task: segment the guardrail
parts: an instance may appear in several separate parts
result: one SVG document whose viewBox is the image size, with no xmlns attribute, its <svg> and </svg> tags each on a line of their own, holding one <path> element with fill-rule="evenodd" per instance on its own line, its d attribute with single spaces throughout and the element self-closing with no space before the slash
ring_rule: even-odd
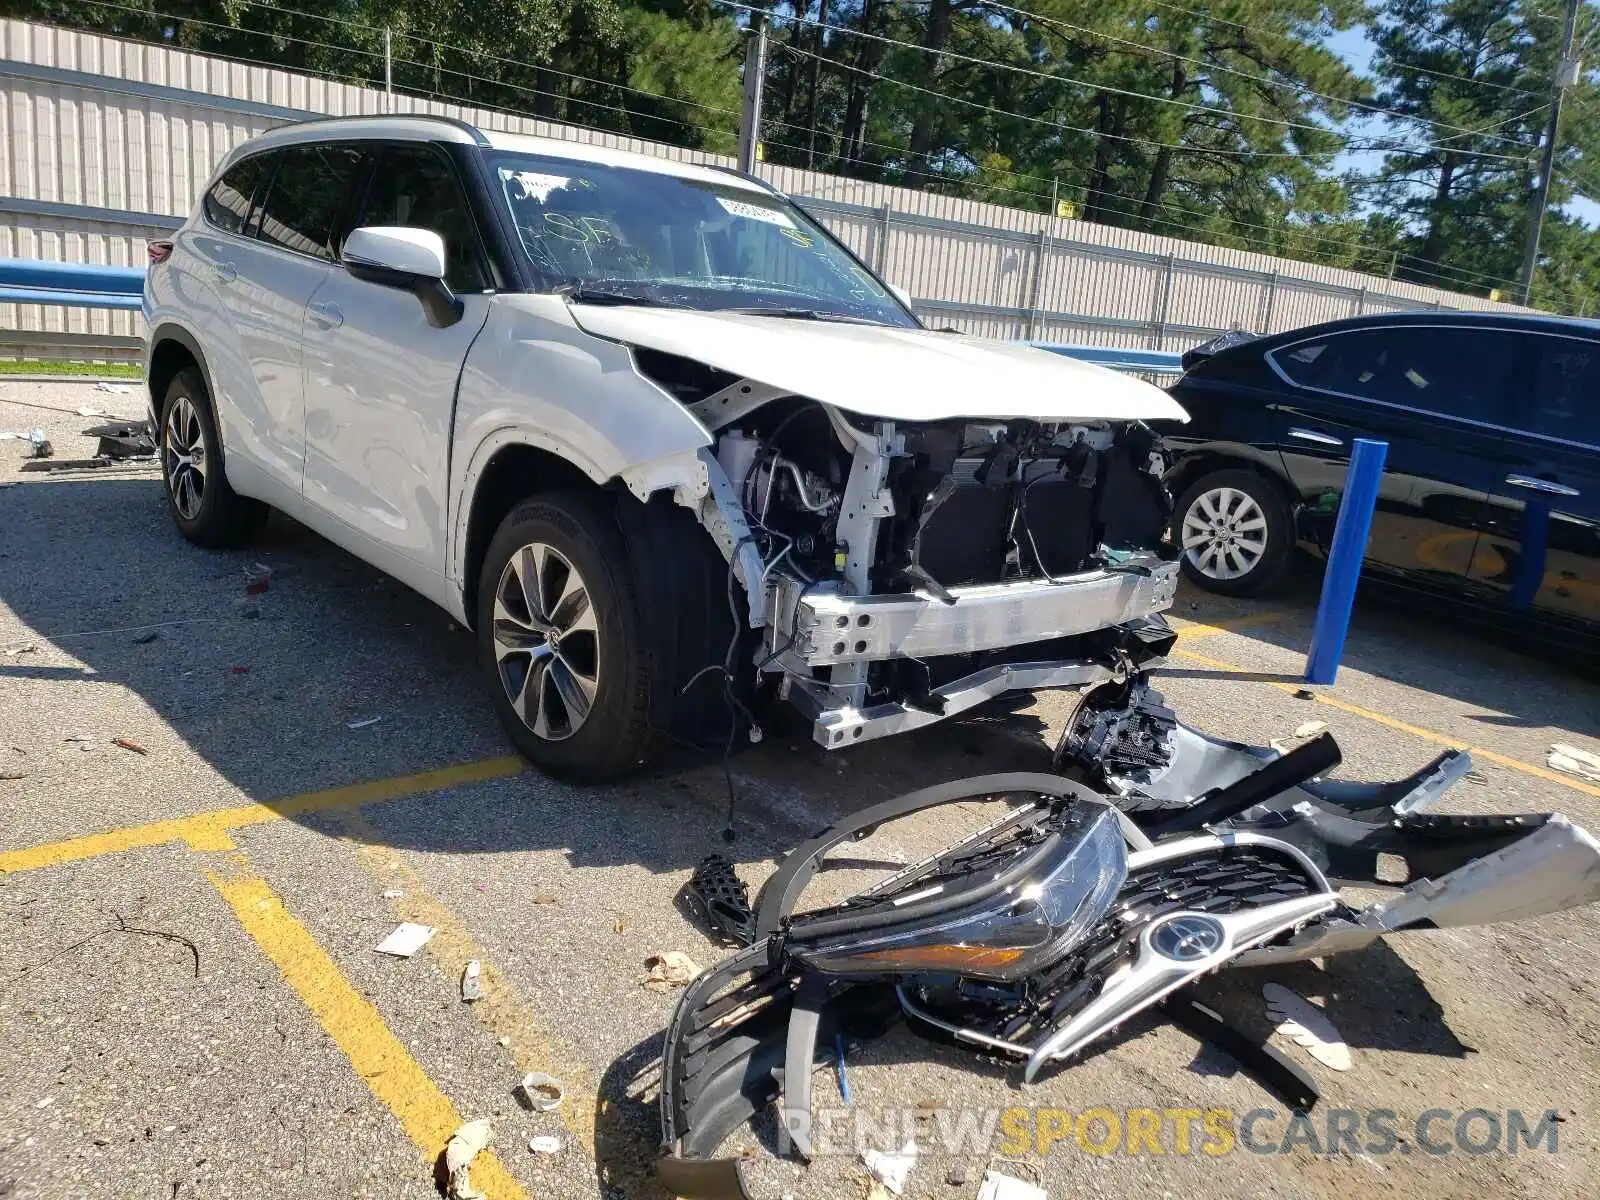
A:
<svg viewBox="0 0 1600 1200">
<path fill-rule="evenodd" d="M 33 303 L 77 307 L 136 310 L 140 309 L 145 269 L 138 267 L 123 267 L 17 259 L 0 259 L 0 302 Z M 1132 373 L 1158 375 L 1178 375 L 1182 370 L 1180 354 L 1131 348 L 1031 342 L 1040 349 Z"/>
<path fill-rule="evenodd" d="M 52 304 L 61 306 L 136 310 L 140 308 L 145 273 L 143 268 L 55 262 L 24 259 L 0 259 L 0 302 Z"/>
<path fill-rule="evenodd" d="M 1048 343 L 1035 341 L 1028 344 L 1044 350 L 1129 373 L 1163 375 L 1180 375 L 1183 371 L 1180 353 L 1131 348 Z"/>
</svg>

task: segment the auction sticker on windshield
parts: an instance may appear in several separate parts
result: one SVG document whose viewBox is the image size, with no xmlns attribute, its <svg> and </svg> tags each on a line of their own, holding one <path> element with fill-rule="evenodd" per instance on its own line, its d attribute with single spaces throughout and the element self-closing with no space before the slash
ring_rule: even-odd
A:
<svg viewBox="0 0 1600 1200">
<path fill-rule="evenodd" d="M 787 214 L 778 209 L 725 198 L 718 195 L 717 201 L 723 209 L 732 215 L 776 225 L 786 229 L 796 229 L 795 223 Z"/>
</svg>

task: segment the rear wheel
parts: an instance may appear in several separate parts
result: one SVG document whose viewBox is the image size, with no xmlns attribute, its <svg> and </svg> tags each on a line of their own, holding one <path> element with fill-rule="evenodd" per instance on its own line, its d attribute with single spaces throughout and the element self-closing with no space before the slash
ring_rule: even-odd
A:
<svg viewBox="0 0 1600 1200">
<path fill-rule="evenodd" d="M 194 367 L 179 371 L 173 378 L 164 397 L 160 433 L 160 453 L 169 511 L 180 532 L 191 542 L 209 548 L 232 548 L 247 544 L 261 528 L 269 512 L 265 503 L 236 494 L 227 481 L 216 421 L 204 379 Z"/>
<path fill-rule="evenodd" d="M 1181 548 L 1183 572 L 1200 586 L 1221 594 L 1243 596 L 1260 594 L 1280 583 L 1291 562 L 1294 543 L 1292 514 L 1282 494 L 1272 481 L 1251 471 L 1232 469 L 1207 474 L 1188 487 L 1175 508 L 1173 536 Z"/>
</svg>

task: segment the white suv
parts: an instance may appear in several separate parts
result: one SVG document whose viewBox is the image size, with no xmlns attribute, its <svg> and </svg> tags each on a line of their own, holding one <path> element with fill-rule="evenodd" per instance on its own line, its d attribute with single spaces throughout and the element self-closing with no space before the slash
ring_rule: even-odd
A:
<svg viewBox="0 0 1600 1200">
<path fill-rule="evenodd" d="M 424 594 L 476 632 L 483 671 L 498 712 L 520 750 L 547 771 L 594 780 L 630 771 L 667 738 L 720 748 L 757 725 L 759 707 L 785 700 L 803 712 L 820 744 L 832 748 L 917 727 L 1012 691 L 1100 683 L 1165 650 L 1166 627 L 1148 617 L 1170 604 L 1177 568 L 1161 545 L 1169 509 L 1147 420 L 1184 417 L 1159 388 L 1037 349 L 925 329 L 894 291 L 798 207 L 760 182 L 733 172 L 571 143 L 485 132 L 441 118 L 387 117 L 324 120 L 279 128 L 232 151 L 185 227 L 152 247 L 145 297 L 148 379 L 172 517 L 186 538 L 206 546 L 242 545 L 275 507 Z"/>
</svg>

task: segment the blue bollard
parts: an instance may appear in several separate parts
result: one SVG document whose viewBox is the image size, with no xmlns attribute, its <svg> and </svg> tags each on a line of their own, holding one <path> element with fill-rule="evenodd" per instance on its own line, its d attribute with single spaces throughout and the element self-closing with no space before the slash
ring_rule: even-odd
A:
<svg viewBox="0 0 1600 1200">
<path fill-rule="evenodd" d="M 1317 612 L 1306 669 L 1306 681 L 1329 686 L 1336 681 L 1387 454 L 1387 442 L 1359 438 L 1354 441 Z"/>
</svg>

